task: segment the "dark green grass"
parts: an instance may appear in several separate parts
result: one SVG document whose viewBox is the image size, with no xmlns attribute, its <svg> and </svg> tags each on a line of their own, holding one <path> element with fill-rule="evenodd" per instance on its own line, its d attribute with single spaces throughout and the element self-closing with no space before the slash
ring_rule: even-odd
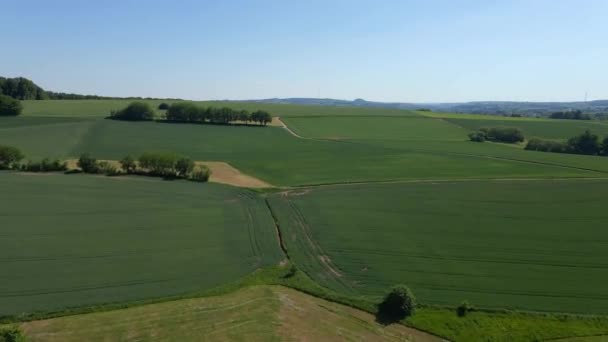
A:
<svg viewBox="0 0 608 342">
<path fill-rule="evenodd" d="M 69 307 L 170 296 L 211 288 L 239 278 L 260 267 L 277 264 L 282 258 L 272 219 L 263 200 L 248 191 L 225 186 L 174 181 L 160 181 L 144 178 L 129 179 L 74 175 L 28 175 L 3 172 L 0 176 L 0 216 L 2 220 L 0 227 L 0 316 L 43 311 L 56 311 Z"/>
<path fill-rule="evenodd" d="M 608 218 L 603 206 L 608 193 L 608 181 L 575 180 L 571 181 L 476 181 L 316 187 L 308 193 L 272 196 L 270 202 L 278 218 L 290 256 L 303 269 L 323 285 L 344 293 L 378 296 L 390 286 L 400 283 L 408 284 L 423 303 L 455 306 L 465 299 L 481 307 L 561 312 L 594 313 L 608 314 L 608 298 L 604 285 L 608 280 L 608 232 L 604 227 Z"/>
<path fill-rule="evenodd" d="M 601 136 L 608 136 L 608 124 L 598 121 L 568 120 L 552 120 L 548 119 L 544 120 L 498 120 L 451 118 L 445 120 L 471 131 L 484 127 L 506 126 L 519 128 L 523 131 L 526 138 L 529 139 L 533 137 L 564 140 L 582 133 L 586 130 L 590 131 Z"/>
</svg>

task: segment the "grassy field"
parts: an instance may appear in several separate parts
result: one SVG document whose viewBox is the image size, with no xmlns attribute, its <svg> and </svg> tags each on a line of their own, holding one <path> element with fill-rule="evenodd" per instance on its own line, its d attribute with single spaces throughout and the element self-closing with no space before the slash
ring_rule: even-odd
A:
<svg viewBox="0 0 608 342">
<path fill-rule="evenodd" d="M 333 186 L 305 189 L 273 195 L 270 202 L 282 228 L 287 248 L 295 262 L 318 282 L 339 292 L 377 296 L 394 284 L 407 283 L 423 303 L 455 306 L 465 299 L 481 307 L 529 310 L 604 314 L 608 314 L 608 299 L 603 286 L 608 280 L 608 232 L 603 228 L 608 219 L 602 204 L 608 195 L 608 181 L 604 180 L 549 181 L 475 181 Z"/>
<path fill-rule="evenodd" d="M 0 316 L 43 311 L 55 311 L 70 307 L 177 295 L 208 289 L 239 278 L 260 267 L 278 264 L 284 257 L 280 249 L 273 222 L 264 202 L 248 191 L 226 186 L 178 181 L 166 182 L 144 178 L 124 179 L 74 175 L 27 175 L 2 172 L 0 176 L 0 215 L 2 222 L 0 229 L 0 264 L 3 271 L 0 275 Z"/>
<path fill-rule="evenodd" d="M 126 340 L 149 341 L 181 341 L 222 340 L 275 341 L 293 338 L 297 336 L 298 340 L 322 341 L 333 340 L 398 341 L 410 338 L 423 342 L 441 340 L 400 325 L 383 326 L 375 322 L 372 315 L 347 307 L 315 298 L 287 288 L 275 286 L 259 286 L 247 288 L 224 296 L 182 300 L 142 306 L 121 310 L 66 317 L 21 324 L 22 329 L 30 341 L 121 341 Z"/>
</svg>

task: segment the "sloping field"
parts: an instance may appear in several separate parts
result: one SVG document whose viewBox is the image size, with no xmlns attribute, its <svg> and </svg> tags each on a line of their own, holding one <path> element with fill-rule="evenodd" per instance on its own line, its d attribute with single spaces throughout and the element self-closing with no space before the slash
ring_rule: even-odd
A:
<svg viewBox="0 0 608 342">
<path fill-rule="evenodd" d="M 169 151 L 186 155 L 196 160 L 224 161 L 245 173 L 277 186 L 287 186 L 328 183 L 377 181 L 411 179 L 463 178 L 556 177 L 597 177 L 608 171 L 608 158 L 562 155 L 526 151 L 516 148 L 494 144 L 477 144 L 464 141 L 466 133 L 462 129 L 463 141 L 457 141 L 458 127 L 432 119 L 409 119 L 387 118 L 390 122 L 375 125 L 380 130 L 392 126 L 391 120 L 399 120 L 403 128 L 403 137 L 396 137 L 401 130 L 392 130 L 394 140 L 383 138 L 376 131 L 374 139 L 364 134 L 369 120 L 364 118 L 351 130 L 340 133 L 357 139 L 327 141 L 296 138 L 281 127 L 268 127 L 264 128 L 176 124 L 118 122 L 109 120 L 61 121 L 55 124 L 30 125 L 30 119 L 23 117 L 25 126 L 0 129 L 0 143 L 20 147 L 29 158 L 73 158 L 87 151 L 100 159 L 120 159 L 128 154 L 136 156 L 147 151 Z M 417 128 L 420 121 L 426 125 L 428 140 L 422 140 Z M 336 130 L 322 133 L 336 135 Z M 443 131 L 450 140 L 442 141 L 444 136 Z M 352 118 L 342 118 L 347 122 Z"/>
<path fill-rule="evenodd" d="M 261 267 L 278 264 L 284 257 L 280 249 L 273 221 L 264 202 L 248 191 L 226 186 L 178 181 L 161 181 L 145 178 L 114 178 L 73 175 L 41 175 L 15 174 L 3 172 L 0 176 L 0 216 L 2 220 L 0 227 L 0 266 L 3 271 L 0 275 L 0 316 L 41 311 L 55 311 L 70 307 L 177 295 L 199 291 L 233 281 Z"/>
<path fill-rule="evenodd" d="M 608 297 L 604 286 L 608 281 L 608 230 L 604 229 L 608 216 L 604 205 L 608 192 L 608 180 L 563 180 L 523 181 L 474 181 L 332 186 L 303 189 L 272 195 L 270 202 L 283 232 L 284 241 L 293 260 L 312 277 L 323 285 L 344 293 L 378 296 L 387 288 L 398 283 L 408 284 L 423 303 L 455 306 L 465 299 L 480 307 L 604 314 L 608 313 Z"/>
<path fill-rule="evenodd" d="M 272 286 L 260 286 L 243 289 L 225 296 L 183 300 L 143 306 L 120 310 L 24 323 L 22 327 L 30 341 L 125 341 L 198 341 L 205 340 L 222 341 L 229 340 L 264 341 L 287 340 L 312 341 L 350 341 L 354 340 L 369 341 L 437 341 L 441 340 L 398 324 L 384 327 L 375 322 L 373 316 L 348 307 L 318 299 L 287 288 Z"/>
</svg>

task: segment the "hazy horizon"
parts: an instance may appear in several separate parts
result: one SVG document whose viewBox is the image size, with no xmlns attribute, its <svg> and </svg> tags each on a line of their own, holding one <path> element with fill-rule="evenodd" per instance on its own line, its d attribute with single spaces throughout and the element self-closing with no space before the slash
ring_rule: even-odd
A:
<svg viewBox="0 0 608 342">
<path fill-rule="evenodd" d="M 586 92 L 589 101 L 608 98 L 606 58 L 608 49 L 602 42 L 608 34 L 608 26 L 604 17 L 608 10 L 608 2 L 595 0 L 582 3 L 573 1 L 509 1 L 490 3 L 481 0 L 461 1 L 345 1 L 293 3 L 272 0 L 259 2 L 231 1 L 217 3 L 149 1 L 144 5 L 135 1 L 110 1 L 95 4 L 62 0 L 53 2 L 4 3 L 0 18 L 0 28 L 5 34 L 6 52 L 0 55 L 0 76 L 29 78 L 47 90 L 121 97 L 133 96 L 206 100 L 249 100 L 275 98 L 322 98 L 413 103 L 445 103 L 479 101 L 563 102 L 584 101 Z"/>
</svg>

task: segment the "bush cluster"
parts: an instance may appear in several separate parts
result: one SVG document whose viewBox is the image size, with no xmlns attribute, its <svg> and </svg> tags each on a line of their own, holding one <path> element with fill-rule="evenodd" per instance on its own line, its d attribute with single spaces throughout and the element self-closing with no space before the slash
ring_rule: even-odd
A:
<svg viewBox="0 0 608 342">
<path fill-rule="evenodd" d="M 530 140 L 524 149 L 528 150 L 561 153 L 566 153 L 590 155 L 603 155 L 608 156 L 608 136 L 601 141 L 598 135 L 592 134 L 588 129 L 583 133 L 571 138 L 566 142 L 562 142 L 535 138 Z"/>
<path fill-rule="evenodd" d="M 19 162 L 24 158 L 24 156 L 19 149 L 15 148 L 16 147 L 0 145 L 0 170 L 13 169 L 17 167 Z"/>
<path fill-rule="evenodd" d="M 514 143 L 523 142 L 525 138 L 521 130 L 517 128 L 511 127 L 493 127 L 491 128 L 480 128 L 478 131 L 470 133 L 468 136 L 471 141 L 480 142 L 488 141 L 508 143 Z"/>
<path fill-rule="evenodd" d="M 28 161 L 28 163 L 23 164 L 19 167 L 21 171 L 32 172 L 62 172 L 67 171 L 67 163 L 59 160 L 51 160 L 48 158 L 46 158 L 41 161 L 37 162 L 32 161 Z"/>
<path fill-rule="evenodd" d="M 3 95 L 0 95 L 0 116 L 15 116 L 20 115 L 23 109 L 21 102 L 11 97 Z"/>
<path fill-rule="evenodd" d="M 151 106 L 145 102 L 137 101 L 131 103 L 125 108 L 119 111 L 113 111 L 109 114 L 111 119 L 130 121 L 150 121 L 155 119 L 155 113 Z"/>
<path fill-rule="evenodd" d="M 104 161 L 99 161 L 87 154 L 81 155 L 78 161 L 78 166 L 84 173 L 101 174 L 112 176 L 124 174 L 133 174 L 167 178 L 172 179 L 187 179 L 199 182 L 207 182 L 211 173 L 208 167 L 202 165 L 196 166 L 194 162 L 190 158 L 170 153 L 158 152 L 145 152 L 137 160 L 129 155 L 120 160 L 120 167 L 110 162 Z"/>
<path fill-rule="evenodd" d="M 229 108 L 201 107 L 189 102 L 179 102 L 171 105 L 167 111 L 166 116 L 166 121 L 179 122 L 201 123 L 224 124 L 229 124 L 239 122 L 246 124 L 253 123 L 261 125 L 266 125 L 272 121 L 272 117 L 268 112 L 259 110 L 252 112 L 244 110 L 239 111 Z"/>
</svg>

